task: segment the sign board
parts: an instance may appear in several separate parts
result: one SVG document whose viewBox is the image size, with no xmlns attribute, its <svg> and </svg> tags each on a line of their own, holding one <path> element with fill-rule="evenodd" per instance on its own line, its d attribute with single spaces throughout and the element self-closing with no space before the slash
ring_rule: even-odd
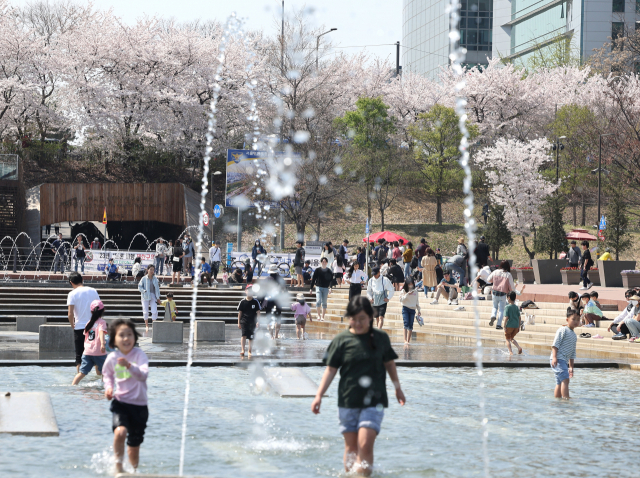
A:
<svg viewBox="0 0 640 478">
<path fill-rule="evenodd" d="M 232 261 L 232 255 L 231 255 L 233 251 L 233 243 L 229 242 L 227 244 L 227 267 L 231 267 Z"/>
<path fill-rule="evenodd" d="M 155 252 L 149 251 L 112 251 L 86 250 L 86 254 L 84 266 L 86 272 L 93 272 L 104 273 L 105 267 L 108 263 L 109 259 L 113 258 L 115 263 L 118 267 L 120 273 L 125 273 L 132 269 L 135 259 L 139 257 L 141 260 L 141 265 L 142 269 L 146 269 L 149 265 L 153 265 L 156 256 Z"/>
<path fill-rule="evenodd" d="M 606 218 L 603 214 L 600 220 L 599 226 L 599 230 L 605 230 L 606 228 Z"/>
<path fill-rule="evenodd" d="M 203 217 L 203 222 L 204 226 L 208 226 L 209 224 L 209 216 L 207 212 L 204 212 Z"/>
<path fill-rule="evenodd" d="M 214 215 L 215 218 L 219 218 L 222 214 L 222 206 L 218 204 L 216 204 L 213 211 Z"/>
<path fill-rule="evenodd" d="M 367 235 L 367 237 L 370 233 L 370 228 L 368 219 L 367 218 L 365 230 L 365 235 Z"/>
<path fill-rule="evenodd" d="M 268 253 L 267 256 L 275 258 L 278 262 L 275 264 L 286 264 L 291 266 L 295 257 L 295 253 Z M 240 252 L 234 251 L 229 253 L 228 258 L 229 265 L 231 260 L 236 261 L 238 260 L 245 261 L 247 257 L 251 258 L 251 251 L 247 252 Z M 320 266 L 320 255 L 311 254 L 305 253 L 305 260 L 309 260 L 311 267 L 316 268 Z M 263 270 L 263 275 L 267 275 L 268 266 L 271 262 L 267 258 L 267 262 Z M 306 246 L 305 251 L 306 253 Z"/>
<path fill-rule="evenodd" d="M 598 236 L 603 242 L 605 239 L 604 235 L 602 231 L 603 230 L 599 230 L 598 232 Z"/>
<path fill-rule="evenodd" d="M 280 202 L 266 199 L 251 200 L 260 186 L 255 184 L 258 172 L 267 170 L 266 161 L 269 152 L 263 151 L 228 149 L 227 154 L 225 207 L 256 207 L 257 203 L 263 206 L 268 205 L 272 207 L 280 207 Z M 287 153 L 279 151 L 274 153 L 277 158 L 281 157 L 285 157 Z M 294 156 L 299 162 L 300 155 L 296 153 Z M 239 200 L 243 197 L 249 199 L 249 204 L 247 204 L 245 199 Z M 266 191 L 263 190 L 261 194 L 265 195 Z"/>
<path fill-rule="evenodd" d="M 307 241 L 304 246 L 305 252 L 305 256 L 316 255 L 320 256 L 323 246 L 324 243 L 320 241 Z"/>
</svg>

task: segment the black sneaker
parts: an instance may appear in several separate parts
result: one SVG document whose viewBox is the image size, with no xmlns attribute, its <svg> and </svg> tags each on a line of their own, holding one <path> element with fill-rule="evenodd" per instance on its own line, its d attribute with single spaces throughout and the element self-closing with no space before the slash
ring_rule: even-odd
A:
<svg viewBox="0 0 640 478">
<path fill-rule="evenodd" d="M 617 334 L 612 337 L 612 340 L 626 340 L 627 336 L 626 334 Z"/>
<path fill-rule="evenodd" d="M 502 330 L 503 328 L 502 326 L 498 325 L 496 327 L 497 330 Z"/>
<path fill-rule="evenodd" d="M 492 327 L 496 320 L 496 317 L 491 317 L 490 321 L 489 326 Z"/>
</svg>

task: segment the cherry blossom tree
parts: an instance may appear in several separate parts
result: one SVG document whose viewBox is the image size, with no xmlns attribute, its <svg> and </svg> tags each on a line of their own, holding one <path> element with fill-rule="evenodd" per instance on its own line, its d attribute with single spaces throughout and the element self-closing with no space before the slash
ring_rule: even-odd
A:
<svg viewBox="0 0 640 478">
<path fill-rule="evenodd" d="M 532 260 L 536 253 L 529 250 L 526 239 L 543 221 L 540 210 L 545 199 L 557 189 L 558 185 L 545 179 L 540 171 L 550 160 L 549 153 L 551 144 L 547 139 L 543 138 L 524 142 L 513 139 L 498 139 L 494 146 L 483 149 L 475 157 L 475 162 L 485 173 L 490 191 L 491 199 L 494 204 L 504 207 L 505 220 L 510 230 L 514 233 L 522 236 L 523 245 Z"/>
</svg>

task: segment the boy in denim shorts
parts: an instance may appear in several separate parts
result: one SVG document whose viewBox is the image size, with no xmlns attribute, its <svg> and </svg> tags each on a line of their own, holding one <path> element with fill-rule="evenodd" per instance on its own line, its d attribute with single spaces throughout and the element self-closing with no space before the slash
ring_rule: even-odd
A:
<svg viewBox="0 0 640 478">
<path fill-rule="evenodd" d="M 555 374 L 556 382 L 554 393 L 555 398 L 569 399 L 569 384 L 570 378 L 573 378 L 574 360 L 576 357 L 576 348 L 577 338 L 574 329 L 580 325 L 580 317 L 579 313 L 576 309 L 570 308 L 567 311 L 567 325 L 560 327 L 556 333 L 552 348 L 550 360 L 551 367 Z"/>
</svg>

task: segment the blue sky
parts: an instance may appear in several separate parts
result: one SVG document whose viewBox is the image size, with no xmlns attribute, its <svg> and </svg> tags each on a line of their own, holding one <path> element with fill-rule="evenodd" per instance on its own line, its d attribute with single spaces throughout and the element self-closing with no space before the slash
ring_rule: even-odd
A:
<svg viewBox="0 0 640 478">
<path fill-rule="evenodd" d="M 339 29 L 329 35 L 335 47 L 346 47 L 368 45 L 383 45 L 366 47 L 366 51 L 395 61 L 395 46 L 389 45 L 402 40 L 402 0 L 329 0 L 301 1 L 285 0 L 285 15 L 305 7 L 310 10 L 309 17 L 313 24 Z M 197 19 L 217 19 L 223 21 L 234 11 L 241 17 L 246 18 L 249 28 L 262 28 L 269 33 L 275 33 L 274 16 L 280 17 L 281 0 L 236 0 L 230 1 L 212 0 L 95 0 L 94 5 L 102 9 L 112 8 L 115 13 L 129 23 L 146 14 L 174 18 L 180 21 L 187 21 Z M 13 5 L 22 5 L 34 0 L 9 0 Z M 340 48 L 341 50 L 354 52 L 361 48 Z M 78 3 L 84 3 L 84 0 L 74 0 Z"/>
</svg>

